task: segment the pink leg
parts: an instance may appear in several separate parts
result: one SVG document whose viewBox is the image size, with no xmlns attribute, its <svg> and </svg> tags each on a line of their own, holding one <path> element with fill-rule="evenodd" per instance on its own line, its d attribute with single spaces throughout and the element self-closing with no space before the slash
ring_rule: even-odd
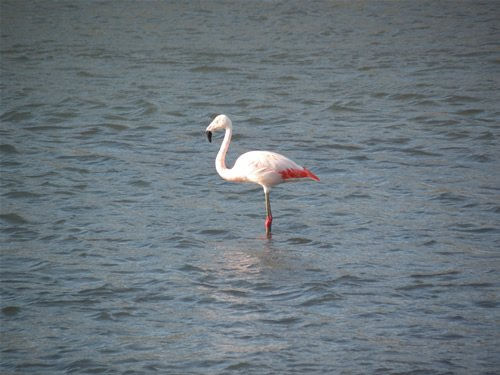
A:
<svg viewBox="0 0 500 375">
<path fill-rule="evenodd" d="M 265 223 L 266 231 L 266 235 L 269 239 L 271 237 L 271 233 L 272 219 L 273 219 L 272 216 L 267 216 L 266 219 Z"/>
<path fill-rule="evenodd" d="M 267 215 L 265 223 L 266 230 L 266 234 L 267 238 L 271 238 L 271 234 L 272 216 L 270 203 L 269 194 L 269 190 L 268 188 L 264 188 L 265 197 L 266 205 L 266 211 Z"/>
</svg>

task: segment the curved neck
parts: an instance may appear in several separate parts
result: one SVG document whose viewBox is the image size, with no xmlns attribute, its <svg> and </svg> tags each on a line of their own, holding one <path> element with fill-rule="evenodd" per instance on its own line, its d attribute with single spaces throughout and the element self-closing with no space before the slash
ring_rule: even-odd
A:
<svg viewBox="0 0 500 375">
<path fill-rule="evenodd" d="M 225 131 L 225 135 L 215 161 L 216 170 L 221 177 L 226 180 L 231 178 L 231 170 L 226 167 L 225 160 L 226 154 L 228 150 L 232 135 L 232 131 L 231 127 L 227 127 Z"/>
</svg>

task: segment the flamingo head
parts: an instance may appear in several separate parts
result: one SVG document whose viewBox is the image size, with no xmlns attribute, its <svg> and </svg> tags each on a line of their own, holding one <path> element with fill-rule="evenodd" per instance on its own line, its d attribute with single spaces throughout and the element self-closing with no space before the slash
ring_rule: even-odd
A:
<svg viewBox="0 0 500 375">
<path fill-rule="evenodd" d="M 206 134 L 209 142 L 211 142 L 212 137 L 212 133 L 216 131 L 225 129 L 230 128 L 232 127 L 232 123 L 228 116 L 227 116 L 223 114 L 216 116 L 214 119 L 206 129 Z"/>
</svg>

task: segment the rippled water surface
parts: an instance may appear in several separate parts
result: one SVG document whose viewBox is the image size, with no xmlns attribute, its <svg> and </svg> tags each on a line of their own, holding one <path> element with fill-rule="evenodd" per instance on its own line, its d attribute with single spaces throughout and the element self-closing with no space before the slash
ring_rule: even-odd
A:
<svg viewBox="0 0 500 375">
<path fill-rule="evenodd" d="M 9 374 L 101 373 L 244 374 L 401 374 L 494 374 L 500 370 L 499 244 L 500 240 L 500 94 L 500 9 L 498 2 L 234 1 L 171 2 L 85 1 L 2 1 L 0 5 L 1 119 L 0 145 L 1 159 L 0 223 L 1 243 L 1 373 Z M 312 170 L 322 180 L 277 186 L 271 193 L 274 218 L 272 240 L 264 239 L 265 199 L 260 186 L 226 183 L 215 173 L 214 162 L 221 137 L 208 144 L 203 132 L 215 113 L 226 113 L 233 119 L 234 135 L 228 157 L 230 165 L 240 153 L 254 149 L 277 150 Z"/>
</svg>

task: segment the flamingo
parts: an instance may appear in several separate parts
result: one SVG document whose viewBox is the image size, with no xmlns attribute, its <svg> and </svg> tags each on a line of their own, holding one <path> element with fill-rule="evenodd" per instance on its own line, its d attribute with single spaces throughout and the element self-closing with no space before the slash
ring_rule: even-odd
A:
<svg viewBox="0 0 500 375">
<path fill-rule="evenodd" d="M 219 175 L 225 180 L 235 182 L 249 182 L 258 184 L 263 187 L 265 197 L 266 213 L 265 225 L 267 238 L 271 238 L 271 228 L 273 219 L 272 215 L 269 195 L 272 187 L 281 183 L 307 178 L 319 181 L 319 178 L 312 172 L 284 156 L 275 152 L 265 151 L 250 151 L 243 154 L 238 158 L 232 168 L 227 168 L 225 162 L 225 157 L 228 150 L 232 135 L 232 122 L 228 116 L 221 114 L 214 118 L 214 119 L 206 129 L 206 134 L 209 142 L 212 142 L 212 133 L 221 130 L 225 130 L 225 135 L 215 160 L 216 169 Z"/>
</svg>

